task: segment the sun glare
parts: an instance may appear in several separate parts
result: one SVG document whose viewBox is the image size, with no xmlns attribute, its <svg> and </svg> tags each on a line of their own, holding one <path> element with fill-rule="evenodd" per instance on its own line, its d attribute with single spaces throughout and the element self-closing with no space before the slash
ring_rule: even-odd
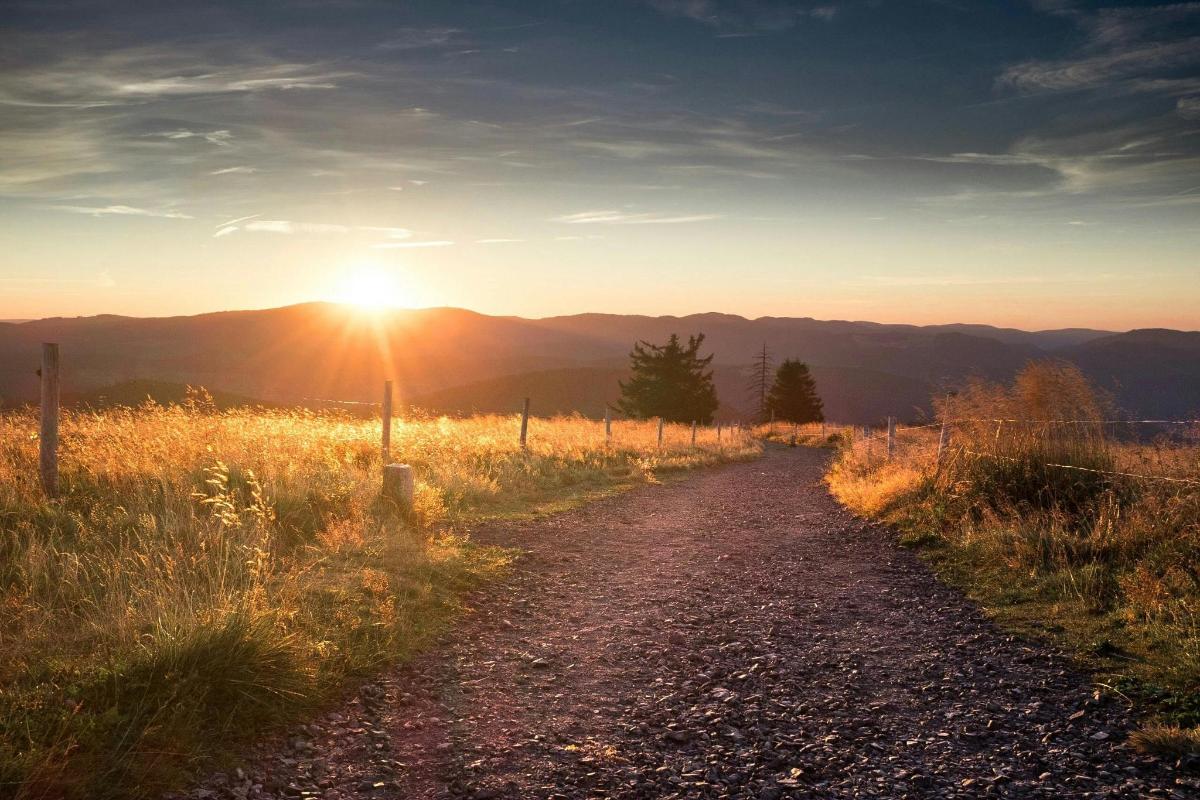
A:
<svg viewBox="0 0 1200 800">
<path fill-rule="evenodd" d="M 380 308 L 406 305 L 409 298 L 405 297 L 396 276 L 376 266 L 361 266 L 349 270 L 342 278 L 334 299 L 340 302 L 366 308 Z"/>
</svg>

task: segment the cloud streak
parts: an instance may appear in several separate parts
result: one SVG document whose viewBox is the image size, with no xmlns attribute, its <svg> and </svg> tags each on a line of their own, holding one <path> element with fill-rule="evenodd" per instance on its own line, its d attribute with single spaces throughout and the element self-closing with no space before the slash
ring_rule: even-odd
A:
<svg viewBox="0 0 1200 800">
<path fill-rule="evenodd" d="M 550 221 L 567 224 L 649 225 L 698 223 L 718 219 L 720 215 L 714 214 L 702 214 L 670 215 L 654 213 L 632 213 L 615 210 L 598 210 L 580 212 L 553 217 Z"/>
<path fill-rule="evenodd" d="M 1054 60 L 1029 60 L 1011 66 L 1002 73 L 998 83 L 1026 92 L 1091 90 L 1106 87 L 1138 92 L 1173 92 L 1181 87 L 1194 87 L 1194 81 L 1177 79 L 1181 72 L 1194 71 L 1200 64 L 1200 36 L 1189 34 L 1186 26 L 1200 20 L 1200 3 L 1188 2 L 1145 7 L 1117 7 L 1086 11 L 1067 5 L 1051 6 L 1051 13 L 1071 20 L 1085 32 L 1087 41 L 1072 57 Z"/>
<path fill-rule="evenodd" d="M 376 249 L 399 249 L 422 248 L 437 248 L 451 246 L 456 243 L 451 240 L 426 240 L 422 241 L 384 242 L 371 245 Z"/>
<path fill-rule="evenodd" d="M 193 219 L 191 215 L 172 210 L 158 210 L 141 208 L 118 204 L 103 206 L 51 205 L 46 207 L 53 210 L 78 214 L 84 214 L 98 217 L 107 216 L 131 216 L 150 217 L 170 219 Z"/>
</svg>

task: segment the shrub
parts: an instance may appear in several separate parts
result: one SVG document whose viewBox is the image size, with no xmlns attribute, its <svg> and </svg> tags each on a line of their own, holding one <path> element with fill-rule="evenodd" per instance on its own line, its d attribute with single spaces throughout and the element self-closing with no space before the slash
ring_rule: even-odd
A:
<svg viewBox="0 0 1200 800">
<path fill-rule="evenodd" d="M 1110 404 L 1074 367 L 1053 362 L 1028 365 L 1009 387 L 973 381 L 949 399 L 936 402 L 940 416 L 949 421 L 953 436 L 940 466 L 936 462 L 936 428 L 903 432 L 895 460 L 884 460 L 878 446 L 871 456 L 862 442 L 846 439 L 827 478 L 832 492 L 851 509 L 897 522 L 905 542 L 927 547 L 942 573 L 1017 625 L 1058 628 L 1079 653 L 1124 677 L 1167 687 L 1149 701 L 1180 722 L 1185 719 L 1170 709 L 1200 707 L 1200 489 L 1200 431 L 1181 431 L 1153 439 L 1135 436 L 1127 425 L 1114 437 Z"/>
</svg>

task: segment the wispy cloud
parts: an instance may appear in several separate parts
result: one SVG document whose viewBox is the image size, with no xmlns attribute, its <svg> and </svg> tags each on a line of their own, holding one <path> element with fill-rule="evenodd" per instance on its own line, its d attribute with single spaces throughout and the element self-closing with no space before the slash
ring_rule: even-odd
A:
<svg viewBox="0 0 1200 800">
<path fill-rule="evenodd" d="M 525 239 L 515 238 L 482 238 L 475 240 L 477 244 L 484 244 L 520 243 L 525 241 Z"/>
<path fill-rule="evenodd" d="M 239 165 L 223 168 L 213 170 L 208 173 L 211 175 L 244 174 L 252 174 L 258 172 L 258 168 L 250 166 Z"/>
<path fill-rule="evenodd" d="M 384 242 L 373 245 L 374 249 L 397 249 L 446 247 L 456 244 L 451 240 L 427 240 L 423 241 Z"/>
<path fill-rule="evenodd" d="M 221 228 L 231 226 L 235 226 L 239 223 L 258 218 L 262 214 L 253 214 L 233 219 L 225 222 L 224 222 L 216 227 Z"/>
<path fill-rule="evenodd" d="M 1108 52 L 1060 61 L 1035 61 L 1022 63 L 1006 70 L 1002 77 L 1003 82 L 1024 90 L 1068 90 L 1087 89 L 1149 76 L 1166 71 L 1188 68 L 1200 63 L 1200 36 L 1173 42 L 1157 42 L 1117 47 Z M 1153 88 L 1154 84 L 1142 82 L 1129 84 L 1129 88 L 1138 89 Z"/>
<path fill-rule="evenodd" d="M 316 235 L 333 234 L 345 234 L 354 229 L 340 224 L 304 222 L 275 219 L 258 219 L 259 215 L 251 215 L 223 223 L 217 226 L 213 236 L 217 238 L 227 236 L 238 231 L 289 235 L 296 234 L 312 234 Z"/>
<path fill-rule="evenodd" d="M 295 222 L 287 220 L 256 220 L 243 225 L 245 231 L 285 234 L 337 234 L 350 232 L 351 228 L 339 224 L 323 223 Z"/>
<path fill-rule="evenodd" d="M 1184 33 L 1184 23 L 1200 18 L 1200 2 L 1186 2 L 1144 7 L 1111 7 L 1088 12 L 1063 3 L 1049 6 L 1050 13 L 1072 19 L 1086 34 L 1085 44 L 1072 57 L 1056 60 L 1029 60 L 1010 67 L 1000 76 L 1000 83 L 1024 91 L 1068 91 L 1113 86 L 1128 91 L 1171 91 L 1180 87 L 1179 74 L 1200 65 L 1200 37 Z"/>
<path fill-rule="evenodd" d="M 415 50 L 439 47 L 449 44 L 462 34 L 461 30 L 450 27 L 407 27 L 392 31 L 388 38 L 377 45 L 381 50 Z"/>
<path fill-rule="evenodd" d="M 409 229 L 401 227 L 379 226 L 358 226 L 335 223 L 298 221 L 279 219 L 260 219 L 259 213 L 227 221 L 215 226 L 214 238 L 224 237 L 239 231 L 251 233 L 263 233 L 287 235 L 337 235 L 350 234 L 358 232 L 371 234 L 373 238 L 381 235 L 388 241 L 379 245 L 395 243 L 412 238 L 413 232 Z"/>
<path fill-rule="evenodd" d="M 712 27 L 722 32 L 717 35 L 723 38 L 758 35 L 789 30 L 808 17 L 827 22 L 833 19 L 837 12 L 836 7 L 831 5 L 809 8 L 784 0 L 760 0 L 756 2 L 732 3 L 722 3 L 715 0 L 649 0 L 651 6 L 666 16 L 683 18 Z"/>
<path fill-rule="evenodd" d="M 296 63 L 265 63 L 248 55 L 243 63 L 230 63 L 230 58 L 187 47 L 160 48 L 145 46 L 92 54 L 81 52 L 52 64 L 7 69 L 0 79 L 0 105 L 21 106 L 33 108 L 92 108 L 131 104 L 159 98 L 304 90 L 328 90 L 337 88 L 340 81 L 354 76 L 352 72 L 327 70 L 315 65 Z"/>
<path fill-rule="evenodd" d="M 668 215 L 652 213 L 632 213 L 615 210 L 596 210 L 564 215 L 552 218 L 551 221 L 568 224 L 679 224 L 701 222 L 717 219 L 720 215 L 710 214 Z"/>
<path fill-rule="evenodd" d="M 126 205 L 115 204 L 104 206 L 50 205 L 45 207 L 58 211 L 96 216 L 136 216 L 175 219 L 193 219 L 191 215 L 168 209 L 159 210 L 134 207 Z"/>
<path fill-rule="evenodd" d="M 190 77 L 176 75 L 128 81 L 121 76 L 104 76 L 93 82 L 97 89 L 113 97 L 145 97 L 262 92 L 274 90 L 316 90 L 337 88 L 337 79 L 346 77 L 349 73 L 313 73 L 304 65 L 288 64 L 244 72 L 238 71 L 225 71 Z"/>
<path fill-rule="evenodd" d="M 228 146 L 233 137 L 229 130 L 199 131 L 180 129 L 181 130 L 166 131 L 144 134 L 148 137 L 159 137 L 171 140 L 181 140 L 197 138 L 218 146 Z"/>
</svg>

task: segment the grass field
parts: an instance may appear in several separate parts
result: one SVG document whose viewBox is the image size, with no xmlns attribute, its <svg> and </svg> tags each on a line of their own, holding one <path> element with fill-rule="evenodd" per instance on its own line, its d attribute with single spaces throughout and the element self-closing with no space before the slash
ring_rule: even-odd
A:
<svg viewBox="0 0 1200 800">
<path fill-rule="evenodd" d="M 602 424 L 577 418 L 533 419 L 527 451 L 517 445 L 518 418 L 496 416 L 465 419 L 405 419 L 394 424 L 392 458 L 413 465 L 419 480 L 412 510 L 397 509 L 379 501 L 379 422 L 322 413 L 254 410 L 215 411 L 201 396 L 184 406 L 65 413 L 62 430 L 62 499 L 48 503 L 37 486 L 36 418 L 30 413 L 0 414 L 0 795 L 8 797 L 151 797 L 267 730 L 328 702 L 354 678 L 411 655 L 452 619 L 470 586 L 503 572 L 513 553 L 474 546 L 462 531 L 473 520 L 562 506 L 671 472 L 757 456 L 760 446 L 749 439 L 719 444 L 704 430 L 695 449 L 683 426 L 668 426 L 665 446 L 658 449 L 655 423 L 618 422 L 611 445 L 604 444 Z"/>
<path fill-rule="evenodd" d="M 886 441 L 845 435 L 827 482 L 835 496 L 855 512 L 896 523 L 908 545 L 919 547 L 942 576 L 966 590 L 1004 624 L 1065 644 L 1098 672 L 1101 684 L 1160 712 L 1162 723 L 1149 726 L 1137 739 L 1147 749 L 1192 751 L 1200 747 L 1200 736 L 1192 729 L 1200 723 L 1200 429 L 1193 425 L 1152 426 L 1107 422 L 1113 413 L 1073 367 L 1036 363 L 1020 374 L 1012 387 L 972 384 L 940 410 L 951 421 L 949 445 L 938 468 L 939 425 L 899 431 L 894 459 L 886 458 Z"/>
</svg>

